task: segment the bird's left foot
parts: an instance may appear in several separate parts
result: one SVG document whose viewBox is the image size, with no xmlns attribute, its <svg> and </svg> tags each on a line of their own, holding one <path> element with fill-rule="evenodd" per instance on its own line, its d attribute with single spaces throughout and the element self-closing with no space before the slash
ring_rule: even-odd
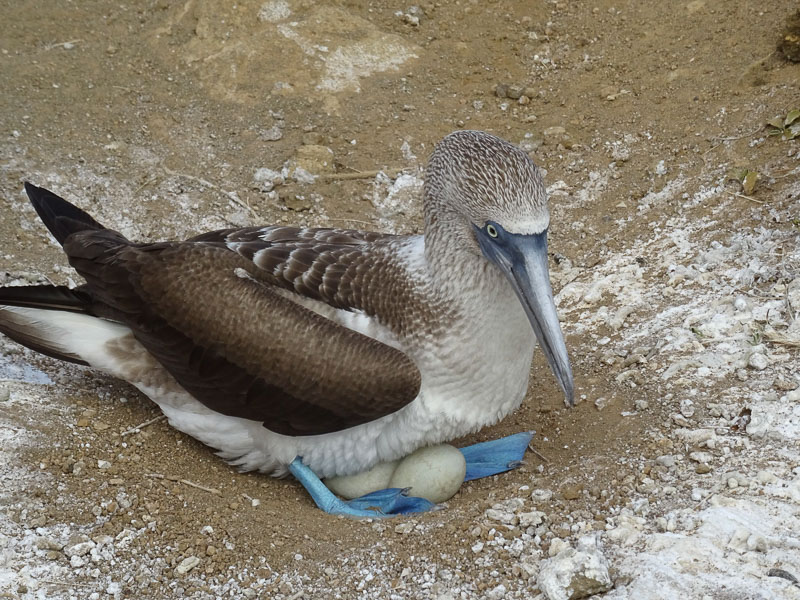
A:
<svg viewBox="0 0 800 600">
<path fill-rule="evenodd" d="M 434 508 L 435 504 L 425 499 L 408 495 L 408 489 L 390 488 L 376 491 L 348 501 L 343 500 L 334 495 L 308 466 L 303 463 L 301 457 L 296 457 L 289 466 L 289 470 L 306 489 L 319 508 L 330 514 L 339 514 L 352 517 L 382 518 L 402 514 L 426 512 Z"/>
</svg>

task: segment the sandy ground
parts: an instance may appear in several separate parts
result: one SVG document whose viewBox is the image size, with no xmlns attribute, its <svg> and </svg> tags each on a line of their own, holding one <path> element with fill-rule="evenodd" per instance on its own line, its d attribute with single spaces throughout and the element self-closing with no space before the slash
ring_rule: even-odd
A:
<svg viewBox="0 0 800 600">
<path fill-rule="evenodd" d="M 552 206 L 552 274 L 581 402 L 569 411 L 540 356 L 534 361 L 530 394 L 520 411 L 459 445 L 535 428 L 534 452 L 517 472 L 469 483 L 436 514 L 359 523 L 322 514 L 296 483 L 238 472 L 161 420 L 131 432 L 160 413 L 133 388 L 92 371 L 57 363 L 0 339 L 0 598 L 141 598 L 568 598 L 553 573 L 579 550 L 594 554 L 614 582 L 600 597 L 619 599 L 743 599 L 800 598 L 800 495 L 800 141 L 771 133 L 766 121 L 800 107 L 800 67 L 777 49 L 797 3 L 789 0 L 769 2 L 433 2 L 400 8 L 381 1 L 326 4 L 307 1 L 43 2 L 0 2 L 0 280 L 73 282 L 74 274 L 22 195 L 24 179 L 51 188 L 130 237 L 149 241 L 249 223 L 292 223 L 418 232 L 420 169 L 437 140 L 457 128 L 485 129 L 522 145 L 546 171 Z"/>
</svg>

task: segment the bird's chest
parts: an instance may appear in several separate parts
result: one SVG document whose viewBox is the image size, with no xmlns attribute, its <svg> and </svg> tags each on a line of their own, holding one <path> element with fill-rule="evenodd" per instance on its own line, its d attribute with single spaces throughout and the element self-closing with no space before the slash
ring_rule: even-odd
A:
<svg viewBox="0 0 800 600">
<path fill-rule="evenodd" d="M 447 338 L 442 340 L 431 340 L 424 348 L 424 354 L 417 363 L 421 365 L 422 383 L 420 398 L 429 412 L 447 415 L 454 425 L 458 422 L 462 428 L 473 430 L 502 418 L 518 406 L 524 397 L 527 387 L 535 340 L 534 334 L 522 307 L 511 289 L 501 290 L 486 299 L 473 302 L 471 311 L 462 313 L 451 326 Z"/>
</svg>

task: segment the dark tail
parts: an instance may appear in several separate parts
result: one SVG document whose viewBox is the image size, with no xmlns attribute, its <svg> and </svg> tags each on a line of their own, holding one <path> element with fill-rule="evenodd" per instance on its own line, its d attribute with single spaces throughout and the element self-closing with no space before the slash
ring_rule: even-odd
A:
<svg viewBox="0 0 800 600">
<path fill-rule="evenodd" d="M 33 206 L 43 222 L 62 246 L 68 236 L 76 232 L 89 229 L 94 230 L 101 230 L 106 229 L 85 212 L 48 190 L 25 182 L 25 190 Z"/>
<path fill-rule="evenodd" d="M 24 286 L 4 287 L 0 288 L 0 306 L 11 306 L 83 313 L 87 313 L 91 302 L 90 296 L 79 288 L 71 289 L 65 286 L 35 285 L 33 286 Z"/>
</svg>

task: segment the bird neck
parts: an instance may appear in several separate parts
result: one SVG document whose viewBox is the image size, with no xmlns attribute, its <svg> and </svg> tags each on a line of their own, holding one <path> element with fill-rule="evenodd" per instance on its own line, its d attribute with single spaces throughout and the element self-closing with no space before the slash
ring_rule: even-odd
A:
<svg viewBox="0 0 800 600">
<path fill-rule="evenodd" d="M 463 216 L 453 211 L 427 211 L 425 227 L 425 258 L 431 278 L 446 296 L 456 299 L 472 293 L 491 294 L 496 285 L 507 285 L 498 269 L 488 262 L 479 249 L 474 240 L 470 224 Z"/>
</svg>

